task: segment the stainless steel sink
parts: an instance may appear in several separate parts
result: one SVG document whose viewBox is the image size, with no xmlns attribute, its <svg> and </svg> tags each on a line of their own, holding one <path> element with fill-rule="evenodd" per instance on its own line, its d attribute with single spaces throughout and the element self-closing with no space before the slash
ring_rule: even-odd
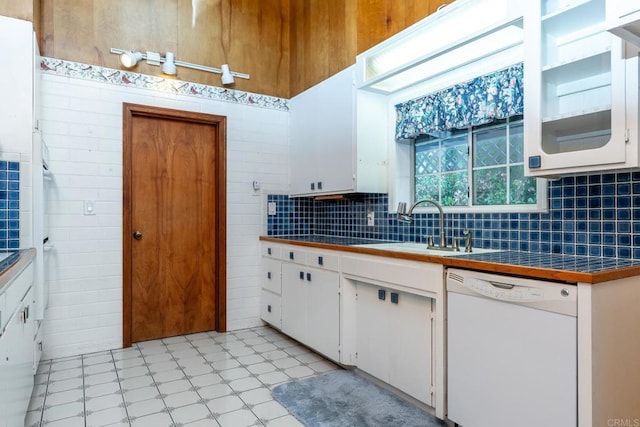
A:
<svg viewBox="0 0 640 427">
<path fill-rule="evenodd" d="M 456 256 L 467 255 L 470 253 L 463 250 L 457 251 L 451 250 L 451 248 L 443 249 L 436 247 L 428 248 L 426 243 L 404 242 L 394 242 L 392 243 L 380 243 L 370 244 L 354 245 L 357 247 L 376 249 L 398 252 L 414 253 L 418 254 L 438 256 Z M 499 250 L 491 249 L 473 248 L 472 253 L 480 253 L 499 252 Z"/>
</svg>

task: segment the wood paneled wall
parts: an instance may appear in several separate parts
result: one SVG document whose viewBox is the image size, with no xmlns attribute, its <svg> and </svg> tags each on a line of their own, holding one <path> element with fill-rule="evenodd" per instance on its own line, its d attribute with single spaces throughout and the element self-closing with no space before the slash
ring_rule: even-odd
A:
<svg viewBox="0 0 640 427">
<path fill-rule="evenodd" d="M 168 51 L 173 52 L 178 60 L 219 68 L 224 63 L 228 63 L 232 71 L 250 74 L 250 80 L 236 79 L 235 89 L 286 97 L 289 93 L 289 0 L 46 0 L 43 5 L 43 55 L 114 68 L 121 68 L 118 55 L 109 53 L 111 47 L 130 50 L 159 52 L 163 55 Z M 220 86 L 220 75 L 178 67 L 178 79 Z M 154 75 L 161 75 L 160 67 L 151 66 L 142 61 L 133 71 Z"/>
<path fill-rule="evenodd" d="M 358 30 L 357 53 L 361 53 L 424 18 L 437 10 L 441 5 L 450 3 L 454 0 L 416 0 L 408 1 L 386 0 L 358 0 Z"/>
<path fill-rule="evenodd" d="M 235 89 L 288 98 L 301 92 L 354 63 L 357 55 L 435 11 L 442 4 L 453 0 L 147 0 L 44 0 L 42 6 L 41 52 L 46 56 L 121 69 L 118 56 L 109 52 L 111 47 L 164 53 L 168 51 L 174 52 L 176 59 L 219 68 L 221 64 L 228 63 L 233 71 L 251 74 L 250 80 L 236 79 Z M 178 79 L 220 86 L 220 75 L 178 67 Z M 142 62 L 133 70 L 146 74 L 161 75 L 161 69 Z M 9 3 L 24 4 L 24 0 L 4 0 Z"/>
<path fill-rule="evenodd" d="M 33 22 L 33 24 L 37 34 L 39 35 L 41 31 L 41 0 L 0 0 L 0 15 L 7 16 Z"/>
<path fill-rule="evenodd" d="M 293 96 L 318 83 L 355 62 L 356 55 L 363 52 L 436 11 L 441 5 L 450 3 L 454 0 L 291 0 L 291 78 L 290 95 Z"/>
</svg>

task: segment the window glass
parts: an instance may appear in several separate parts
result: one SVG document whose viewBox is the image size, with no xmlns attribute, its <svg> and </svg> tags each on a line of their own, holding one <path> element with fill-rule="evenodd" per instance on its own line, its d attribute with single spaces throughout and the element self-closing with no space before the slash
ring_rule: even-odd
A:
<svg viewBox="0 0 640 427">
<path fill-rule="evenodd" d="M 427 137 L 415 145 L 415 200 L 426 198 L 435 200 L 444 206 L 463 206 L 468 205 L 468 132 L 456 132 L 454 133 L 446 133 L 439 138 Z"/>
<path fill-rule="evenodd" d="M 435 200 L 444 206 L 491 206 L 514 205 L 537 205 L 538 181 L 534 178 L 524 176 L 523 132 L 522 117 L 517 116 L 513 118 L 474 128 L 428 136 L 423 136 L 417 139 L 414 146 L 414 168 L 415 200 L 426 198 Z"/>
</svg>

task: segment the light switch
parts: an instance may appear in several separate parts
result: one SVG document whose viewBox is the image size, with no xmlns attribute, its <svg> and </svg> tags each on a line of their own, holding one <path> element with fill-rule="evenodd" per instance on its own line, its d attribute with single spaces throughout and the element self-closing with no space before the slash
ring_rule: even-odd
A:
<svg viewBox="0 0 640 427">
<path fill-rule="evenodd" d="M 374 226 L 375 224 L 375 216 L 374 211 L 372 208 L 368 208 L 367 211 L 367 226 Z"/>
<path fill-rule="evenodd" d="M 84 203 L 84 215 L 95 215 L 95 202 L 92 200 L 85 200 Z"/>
</svg>

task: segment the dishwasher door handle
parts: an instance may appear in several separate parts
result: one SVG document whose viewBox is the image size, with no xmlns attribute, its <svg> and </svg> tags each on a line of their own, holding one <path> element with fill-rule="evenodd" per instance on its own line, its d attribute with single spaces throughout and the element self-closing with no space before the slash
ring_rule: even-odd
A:
<svg viewBox="0 0 640 427">
<path fill-rule="evenodd" d="M 506 289 L 507 290 L 512 289 L 516 286 L 512 284 L 511 284 L 489 281 L 488 283 L 495 287 L 502 289 Z"/>
</svg>

